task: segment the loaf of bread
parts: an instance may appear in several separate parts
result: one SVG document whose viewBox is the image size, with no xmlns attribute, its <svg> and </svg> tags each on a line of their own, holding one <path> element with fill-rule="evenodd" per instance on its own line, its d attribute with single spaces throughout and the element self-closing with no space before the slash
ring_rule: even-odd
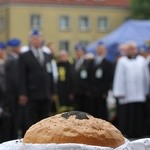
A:
<svg viewBox="0 0 150 150">
<path fill-rule="evenodd" d="M 104 120 L 96 118 L 86 113 L 77 111 L 70 111 L 72 112 L 67 112 L 63 113 L 44 119 L 30 127 L 25 134 L 23 141 L 25 143 L 36 143 L 40 144 L 53 143 L 59 143 L 57 144 L 64 143 L 71 143 L 86 144 L 91 145 L 108 147 L 115 148 L 125 143 L 125 141 L 124 137 L 118 129 L 110 123 Z"/>
</svg>

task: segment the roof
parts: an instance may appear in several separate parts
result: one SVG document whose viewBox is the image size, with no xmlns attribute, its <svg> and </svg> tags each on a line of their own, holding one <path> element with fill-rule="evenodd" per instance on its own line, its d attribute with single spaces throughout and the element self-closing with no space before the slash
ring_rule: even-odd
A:
<svg viewBox="0 0 150 150">
<path fill-rule="evenodd" d="M 28 4 L 56 4 L 67 5 L 65 4 L 69 5 L 67 4 L 72 5 L 79 5 L 94 6 L 108 6 L 123 7 L 129 7 L 130 3 L 130 0 L 0 0 L 0 4 L 5 4 L 9 3 L 22 4 L 22 3 L 25 4 L 25 3 Z"/>
<path fill-rule="evenodd" d="M 148 41 L 150 41 L 150 20 L 133 20 L 131 19 L 126 21 L 116 29 L 104 37 L 96 40 L 96 41 L 92 43 L 87 46 L 87 51 L 92 52 L 94 52 L 96 47 L 97 47 L 98 43 L 102 42 L 103 43 L 106 45 L 109 50 L 108 55 L 115 55 L 116 51 L 116 48 L 113 48 L 122 43 L 125 43 L 129 41 L 135 41 L 137 43 L 138 47 L 142 47 Z"/>
</svg>

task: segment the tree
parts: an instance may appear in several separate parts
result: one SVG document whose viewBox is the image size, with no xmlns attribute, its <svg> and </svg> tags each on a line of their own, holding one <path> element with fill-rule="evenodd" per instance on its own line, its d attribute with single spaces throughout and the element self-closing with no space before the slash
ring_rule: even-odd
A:
<svg viewBox="0 0 150 150">
<path fill-rule="evenodd" d="M 150 0 L 131 0 L 131 18 L 138 19 L 150 19 Z"/>
</svg>

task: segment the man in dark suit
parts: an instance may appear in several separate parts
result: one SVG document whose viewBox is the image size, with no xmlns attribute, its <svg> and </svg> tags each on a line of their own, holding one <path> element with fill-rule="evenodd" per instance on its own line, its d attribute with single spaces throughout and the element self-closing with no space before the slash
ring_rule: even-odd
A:
<svg viewBox="0 0 150 150">
<path fill-rule="evenodd" d="M 91 68 L 91 88 L 92 96 L 93 100 L 92 100 L 94 108 L 93 111 L 93 115 L 96 117 L 101 118 L 107 120 L 108 120 L 108 116 L 107 103 L 106 99 L 107 95 L 112 83 L 113 75 L 113 67 L 112 63 L 108 61 L 105 57 L 106 53 L 106 48 L 104 44 L 103 43 L 99 43 L 96 49 L 96 56 L 94 60 L 93 61 Z"/>
<path fill-rule="evenodd" d="M 74 73 L 74 100 L 76 105 L 76 109 L 79 111 L 82 111 L 90 113 L 92 112 L 91 92 L 90 85 L 89 67 L 91 62 L 92 61 L 86 58 L 86 54 L 85 47 L 84 48 L 81 44 L 77 44 L 75 47 L 75 56 Z"/>
<path fill-rule="evenodd" d="M 51 57 L 49 53 L 45 52 L 45 48 L 43 45 L 43 40 L 42 36 L 38 30 L 34 30 L 30 36 L 29 38 L 30 42 L 25 52 L 21 53 L 19 59 L 20 80 L 21 81 L 20 86 L 20 98 L 19 96 L 20 102 L 24 105 L 26 105 L 26 118 L 27 128 L 31 126 L 31 125 L 44 118 L 49 116 L 50 110 L 50 98 L 52 95 L 53 90 L 52 79 Z"/>
<path fill-rule="evenodd" d="M 0 43 L 0 104 L 5 98 L 6 93 L 5 95 L 6 89 L 6 88 L 5 85 L 6 87 L 5 80 L 5 57 L 6 47 L 5 43 L 1 42 Z"/>
<path fill-rule="evenodd" d="M 8 103 L 6 101 L 6 90 L 5 73 L 5 62 L 6 48 L 6 44 L 4 42 L 0 42 L 0 143 L 7 141 L 11 139 L 10 128 L 11 130 L 11 122 L 10 113 L 8 113 Z"/>
<path fill-rule="evenodd" d="M 8 50 L 8 54 L 6 59 L 5 68 L 6 87 L 6 97 L 9 104 L 9 108 L 11 113 L 12 123 L 12 130 L 11 128 L 12 139 L 14 139 L 18 138 L 19 120 L 18 104 L 19 98 L 19 73 L 18 60 L 19 56 L 20 48 L 21 41 L 18 39 L 9 39 L 7 43 Z"/>
</svg>

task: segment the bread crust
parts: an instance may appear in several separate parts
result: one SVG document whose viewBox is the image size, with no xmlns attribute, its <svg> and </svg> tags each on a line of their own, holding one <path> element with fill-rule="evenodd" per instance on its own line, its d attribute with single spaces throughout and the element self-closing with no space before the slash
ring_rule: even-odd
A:
<svg viewBox="0 0 150 150">
<path fill-rule="evenodd" d="M 44 119 L 37 123 L 31 126 L 27 131 L 23 139 L 24 144 L 25 143 L 36 143 L 40 144 L 53 143 L 59 143 L 57 144 L 64 143 L 76 143 L 92 145 L 99 146 L 110 147 L 115 148 L 125 143 L 125 139 L 124 137 L 118 129 L 110 123 L 104 120 L 96 118 L 88 114 L 82 112 L 78 112 L 72 111 L 74 112 L 68 112 L 60 114 Z"/>
</svg>

